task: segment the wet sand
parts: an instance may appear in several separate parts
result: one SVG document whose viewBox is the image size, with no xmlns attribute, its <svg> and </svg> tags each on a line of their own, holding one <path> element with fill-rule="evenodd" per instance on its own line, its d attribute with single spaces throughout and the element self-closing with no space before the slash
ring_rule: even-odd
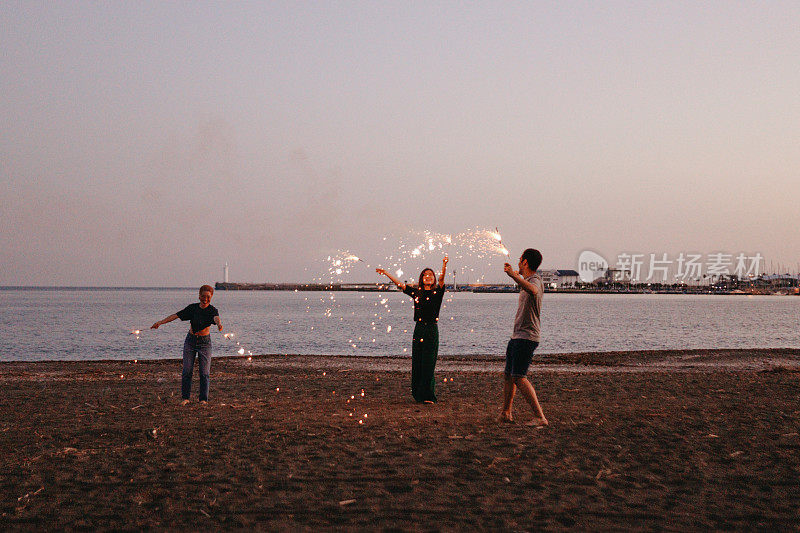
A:
<svg viewBox="0 0 800 533">
<path fill-rule="evenodd" d="M 358 529 L 362 530 L 717 529 L 798 530 L 800 514 L 800 350 L 722 350 L 553 355 L 541 357 L 530 374 L 551 425 L 539 430 L 523 425 L 533 417 L 520 397 L 515 403 L 516 425 L 498 424 L 501 391 L 500 360 L 490 357 L 442 358 L 437 367 L 439 403 L 430 407 L 409 400 L 410 360 L 403 358 L 269 356 L 213 360 L 211 402 L 200 406 L 194 389 L 190 406 L 179 406 L 179 361 L 0 363 L 0 522 L 5 530 L 62 529 L 264 529 L 273 530 Z"/>
</svg>

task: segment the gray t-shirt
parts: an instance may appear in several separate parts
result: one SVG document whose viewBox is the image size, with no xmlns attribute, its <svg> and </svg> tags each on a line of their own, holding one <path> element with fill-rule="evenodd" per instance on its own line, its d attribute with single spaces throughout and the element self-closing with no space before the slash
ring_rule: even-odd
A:
<svg viewBox="0 0 800 533">
<path fill-rule="evenodd" d="M 512 339 L 525 339 L 537 342 L 540 342 L 540 314 L 542 297 L 544 290 L 542 279 L 536 272 L 529 277 L 524 279 L 537 287 L 537 293 L 535 296 L 520 288 L 518 306 L 515 318 Z"/>
</svg>

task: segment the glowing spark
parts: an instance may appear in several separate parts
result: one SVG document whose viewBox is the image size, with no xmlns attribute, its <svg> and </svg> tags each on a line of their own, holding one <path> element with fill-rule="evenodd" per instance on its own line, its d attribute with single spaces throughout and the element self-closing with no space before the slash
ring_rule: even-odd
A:
<svg viewBox="0 0 800 533">
<path fill-rule="evenodd" d="M 392 328 L 392 326 L 390 325 L 388 326 L 387 327 L 387 333 L 391 332 Z"/>
<path fill-rule="evenodd" d="M 502 239 L 500 235 L 499 231 L 496 227 L 494 235 L 493 233 L 493 235 L 499 243 L 500 244 L 500 248 L 498 251 L 508 257 L 511 256 L 509 252 L 503 244 Z"/>
<path fill-rule="evenodd" d="M 240 348 L 237 353 L 240 355 L 243 355 L 245 352 L 246 351 L 242 348 Z"/>
<path fill-rule="evenodd" d="M 403 276 L 404 273 L 402 269 L 397 269 L 396 271 L 396 275 L 399 277 Z"/>
</svg>

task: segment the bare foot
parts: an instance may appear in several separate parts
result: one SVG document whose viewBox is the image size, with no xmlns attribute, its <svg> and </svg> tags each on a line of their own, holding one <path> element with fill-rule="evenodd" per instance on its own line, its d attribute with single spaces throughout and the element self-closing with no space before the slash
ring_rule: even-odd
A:
<svg viewBox="0 0 800 533">
<path fill-rule="evenodd" d="M 545 427 L 549 425 L 548 419 L 544 418 L 539 419 L 537 418 L 525 424 L 526 426 L 533 427 L 537 429 L 540 429 Z"/>
<path fill-rule="evenodd" d="M 511 414 L 505 413 L 501 413 L 500 418 L 499 416 L 499 421 L 503 423 L 514 423 L 514 420 Z"/>
<path fill-rule="evenodd" d="M 185 406 L 189 404 L 190 402 L 190 400 L 189 399 L 185 399 L 181 401 L 181 406 Z"/>
<path fill-rule="evenodd" d="M 436 403 L 431 400 L 426 400 L 422 403 L 427 404 L 433 404 Z"/>
<path fill-rule="evenodd" d="M 206 404 L 209 402 L 206 400 L 201 400 L 200 403 L 201 404 L 205 405 Z"/>
</svg>

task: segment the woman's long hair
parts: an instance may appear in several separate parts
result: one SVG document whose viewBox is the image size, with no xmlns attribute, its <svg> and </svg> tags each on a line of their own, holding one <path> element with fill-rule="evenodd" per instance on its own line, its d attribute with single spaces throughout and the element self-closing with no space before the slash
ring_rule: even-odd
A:
<svg viewBox="0 0 800 533">
<path fill-rule="evenodd" d="M 426 271 L 430 271 L 432 274 L 434 278 L 434 282 L 431 287 L 432 289 L 436 287 L 436 275 L 432 268 L 424 268 L 421 272 L 419 278 L 418 285 L 418 289 L 423 291 L 424 287 L 423 282 L 423 277 Z"/>
</svg>

